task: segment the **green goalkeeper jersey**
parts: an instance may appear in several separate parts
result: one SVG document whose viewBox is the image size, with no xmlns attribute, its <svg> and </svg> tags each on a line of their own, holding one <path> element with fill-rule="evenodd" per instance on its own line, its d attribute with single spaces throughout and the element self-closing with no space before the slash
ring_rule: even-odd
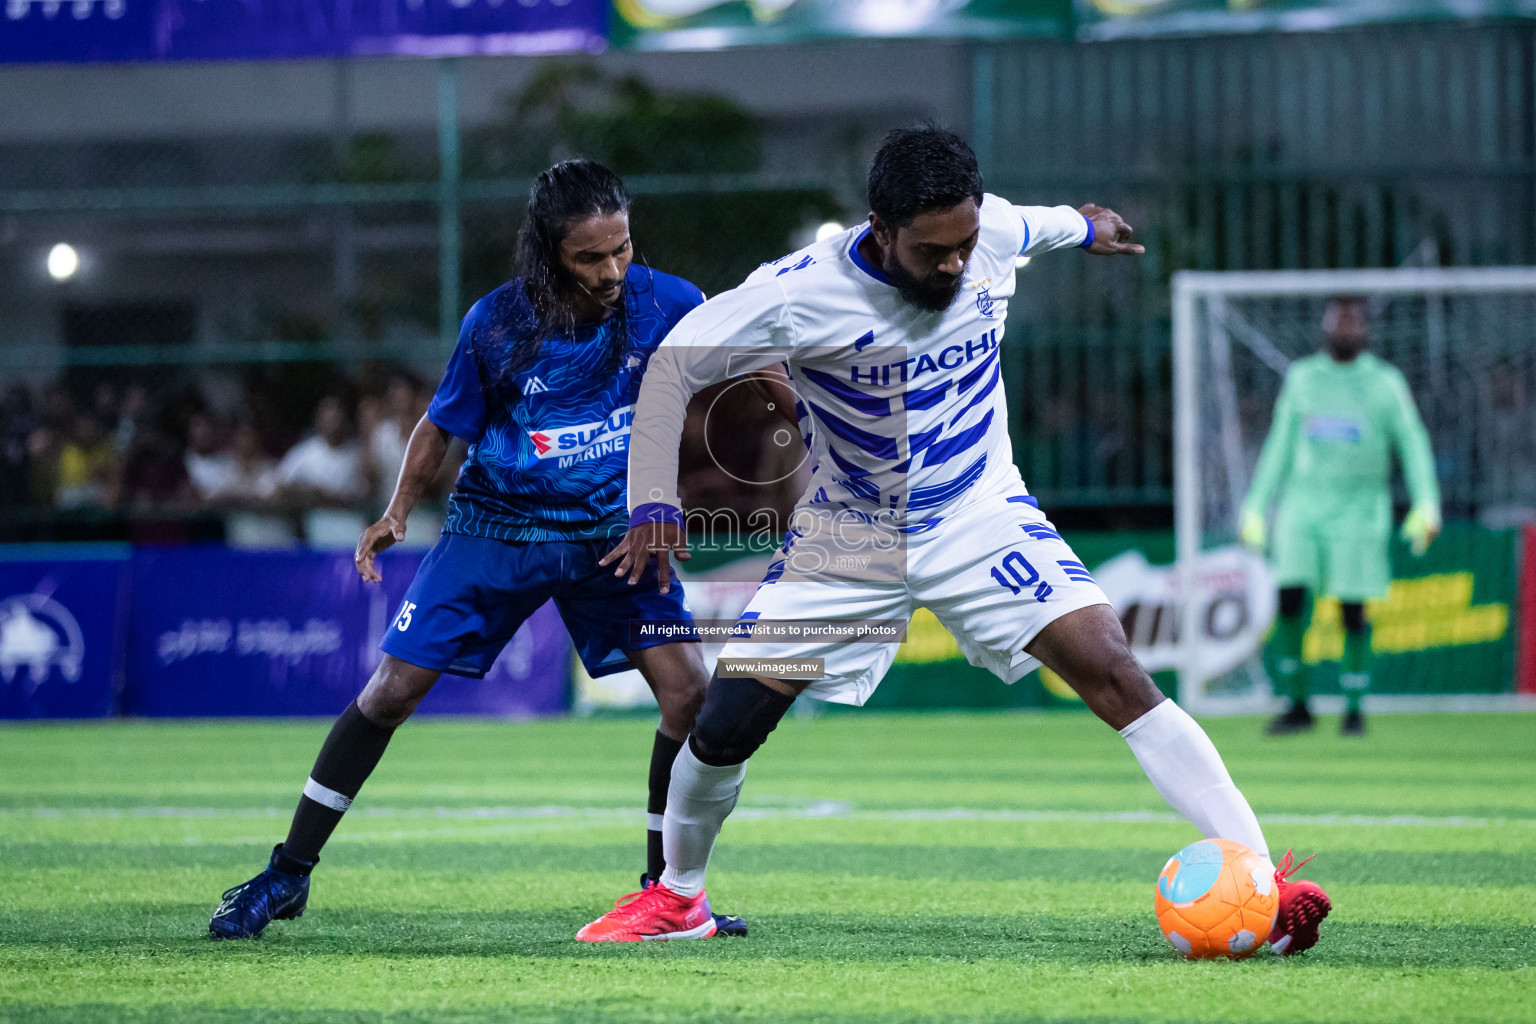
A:
<svg viewBox="0 0 1536 1024">
<path fill-rule="evenodd" d="M 1284 487 L 1282 518 L 1293 522 L 1336 523 L 1384 530 L 1390 528 L 1390 454 L 1396 447 L 1414 506 L 1439 508 L 1439 494 L 1428 437 L 1402 374 L 1394 366 L 1367 352 L 1344 364 L 1323 352 L 1294 361 L 1287 372 L 1246 505 L 1262 511 Z"/>
</svg>

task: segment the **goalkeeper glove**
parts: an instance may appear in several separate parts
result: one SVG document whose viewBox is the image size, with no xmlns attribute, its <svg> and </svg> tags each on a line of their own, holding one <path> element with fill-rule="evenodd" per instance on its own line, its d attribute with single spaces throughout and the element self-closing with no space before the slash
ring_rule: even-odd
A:
<svg viewBox="0 0 1536 1024">
<path fill-rule="evenodd" d="M 1422 556 L 1441 530 L 1441 517 L 1438 507 L 1429 503 L 1420 503 L 1413 507 L 1404 520 L 1400 533 L 1401 539 L 1410 544 L 1411 553 L 1415 556 Z"/>
<path fill-rule="evenodd" d="M 1241 513 L 1239 535 L 1243 544 L 1254 551 L 1262 553 L 1265 547 L 1267 531 L 1263 514 L 1254 508 L 1244 508 Z"/>
</svg>

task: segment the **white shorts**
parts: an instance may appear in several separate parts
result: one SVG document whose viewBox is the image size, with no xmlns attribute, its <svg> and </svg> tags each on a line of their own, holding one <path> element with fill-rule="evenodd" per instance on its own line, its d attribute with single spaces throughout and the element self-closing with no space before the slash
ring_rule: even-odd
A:
<svg viewBox="0 0 1536 1024">
<path fill-rule="evenodd" d="M 1072 611 L 1110 602 L 1069 547 L 1035 505 L 1035 500 L 1020 487 L 971 502 L 958 512 L 903 535 L 904 547 L 887 572 L 866 572 L 862 578 L 837 578 L 825 568 L 809 580 L 785 569 L 784 559 L 807 548 L 805 538 L 789 538 L 743 614 L 741 628 L 750 628 L 751 620 L 814 621 L 862 619 L 908 621 L 916 609 L 926 606 L 953 635 L 970 664 L 987 669 L 1009 684 L 1040 666 L 1024 649 L 1050 622 Z M 897 643 L 837 640 L 794 642 L 757 640 L 728 642 L 721 658 L 824 660 L 825 675 L 803 691 L 816 699 L 854 705 L 865 704 L 896 657 Z"/>
</svg>

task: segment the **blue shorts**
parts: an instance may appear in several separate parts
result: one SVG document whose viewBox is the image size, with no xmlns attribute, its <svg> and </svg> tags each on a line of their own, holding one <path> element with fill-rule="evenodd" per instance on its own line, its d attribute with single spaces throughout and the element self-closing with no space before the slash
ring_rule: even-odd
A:
<svg viewBox="0 0 1536 1024">
<path fill-rule="evenodd" d="M 614 567 L 597 565 L 616 540 L 517 542 L 445 533 L 425 557 L 379 647 L 383 652 L 417 666 L 475 678 L 483 677 L 520 626 L 548 600 L 553 599 L 586 669 L 594 678 L 631 668 L 626 652 L 678 640 L 631 641 L 630 620 L 693 622 L 680 583 L 674 578 L 668 593 L 659 592 L 654 565 L 634 587 L 613 574 Z"/>
</svg>

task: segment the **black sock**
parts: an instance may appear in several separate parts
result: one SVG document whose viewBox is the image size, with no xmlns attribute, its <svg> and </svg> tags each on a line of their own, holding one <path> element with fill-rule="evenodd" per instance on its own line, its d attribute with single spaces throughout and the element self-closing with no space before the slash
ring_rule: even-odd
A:
<svg viewBox="0 0 1536 1024">
<path fill-rule="evenodd" d="M 336 721 L 322 747 L 305 787 L 286 839 L 272 860 L 279 870 L 306 875 L 318 860 L 320 852 L 347 808 L 381 758 L 394 730 L 379 726 L 367 719 L 354 700 Z"/>
<path fill-rule="evenodd" d="M 648 794 L 647 873 L 652 879 L 659 880 L 665 865 L 662 834 L 659 821 L 652 816 L 664 815 L 673 764 L 684 742 L 671 739 L 658 732 L 655 736 L 648 780 Z"/>
</svg>

